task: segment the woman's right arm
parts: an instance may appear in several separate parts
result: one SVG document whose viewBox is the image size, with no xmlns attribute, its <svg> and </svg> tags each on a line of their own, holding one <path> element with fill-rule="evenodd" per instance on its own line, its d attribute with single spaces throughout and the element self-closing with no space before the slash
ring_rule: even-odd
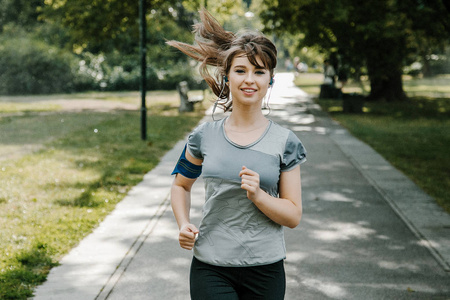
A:
<svg viewBox="0 0 450 300">
<path fill-rule="evenodd" d="M 171 188 L 171 203 L 173 212 L 179 228 L 179 242 L 181 247 L 190 251 L 193 247 L 195 242 L 195 237 L 198 232 L 198 230 L 195 225 L 191 224 L 190 222 L 191 190 L 192 186 L 197 179 L 188 178 L 179 173 L 177 173 Z M 187 160 L 192 163 L 198 165 L 202 165 L 202 160 L 192 157 L 187 150 L 185 154 Z"/>
</svg>

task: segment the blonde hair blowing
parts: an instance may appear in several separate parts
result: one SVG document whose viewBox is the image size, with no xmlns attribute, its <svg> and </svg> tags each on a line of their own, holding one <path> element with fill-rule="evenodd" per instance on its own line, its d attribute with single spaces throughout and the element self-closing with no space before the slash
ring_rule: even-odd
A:
<svg viewBox="0 0 450 300">
<path fill-rule="evenodd" d="M 269 70 L 272 77 L 277 63 L 277 51 L 275 46 L 272 42 L 259 32 L 244 32 L 237 35 L 229 31 L 224 30 L 218 22 L 205 8 L 200 11 L 201 23 L 194 25 L 195 40 L 196 44 L 192 45 L 176 41 L 168 41 L 167 44 L 178 49 L 190 57 L 200 62 L 200 73 L 216 96 L 224 101 L 219 104 L 227 111 L 233 106 L 229 96 L 230 92 L 229 88 L 223 77 L 228 75 L 233 58 L 237 55 L 245 54 L 253 65 Z M 210 75 L 207 65 L 216 67 L 216 71 L 214 76 Z M 263 64 L 259 65 L 256 57 L 260 58 Z"/>
</svg>

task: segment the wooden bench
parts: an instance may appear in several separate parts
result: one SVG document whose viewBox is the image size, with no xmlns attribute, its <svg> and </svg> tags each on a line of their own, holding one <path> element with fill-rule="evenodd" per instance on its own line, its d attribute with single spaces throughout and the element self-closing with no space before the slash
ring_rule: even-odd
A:
<svg viewBox="0 0 450 300">
<path fill-rule="evenodd" d="M 190 112 L 194 111 L 194 104 L 200 102 L 204 101 L 204 97 L 203 95 L 195 96 L 189 96 L 189 87 L 187 81 L 183 81 L 178 84 L 177 89 L 179 93 L 180 97 L 180 104 L 179 111 L 182 112 Z"/>
</svg>

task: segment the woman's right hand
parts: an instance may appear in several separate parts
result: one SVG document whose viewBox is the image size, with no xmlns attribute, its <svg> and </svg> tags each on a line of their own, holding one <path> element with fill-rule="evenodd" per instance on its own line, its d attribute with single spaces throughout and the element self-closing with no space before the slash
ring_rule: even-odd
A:
<svg viewBox="0 0 450 300">
<path fill-rule="evenodd" d="M 179 243 L 182 248 L 187 250 L 191 250 L 195 244 L 196 236 L 199 232 L 195 225 L 191 224 L 187 224 L 187 225 L 182 226 L 179 232 Z"/>
</svg>

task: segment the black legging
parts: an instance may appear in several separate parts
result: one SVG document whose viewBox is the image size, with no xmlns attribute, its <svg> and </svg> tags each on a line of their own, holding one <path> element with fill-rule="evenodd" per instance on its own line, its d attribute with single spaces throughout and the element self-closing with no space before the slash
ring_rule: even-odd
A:
<svg viewBox="0 0 450 300">
<path fill-rule="evenodd" d="M 248 267 L 221 267 L 203 263 L 194 257 L 191 265 L 190 280 L 190 292 L 192 300 L 243 300 L 247 299 L 256 300 L 283 300 L 285 295 L 286 283 L 284 267 L 284 262 L 282 261 L 267 265 Z"/>
</svg>

